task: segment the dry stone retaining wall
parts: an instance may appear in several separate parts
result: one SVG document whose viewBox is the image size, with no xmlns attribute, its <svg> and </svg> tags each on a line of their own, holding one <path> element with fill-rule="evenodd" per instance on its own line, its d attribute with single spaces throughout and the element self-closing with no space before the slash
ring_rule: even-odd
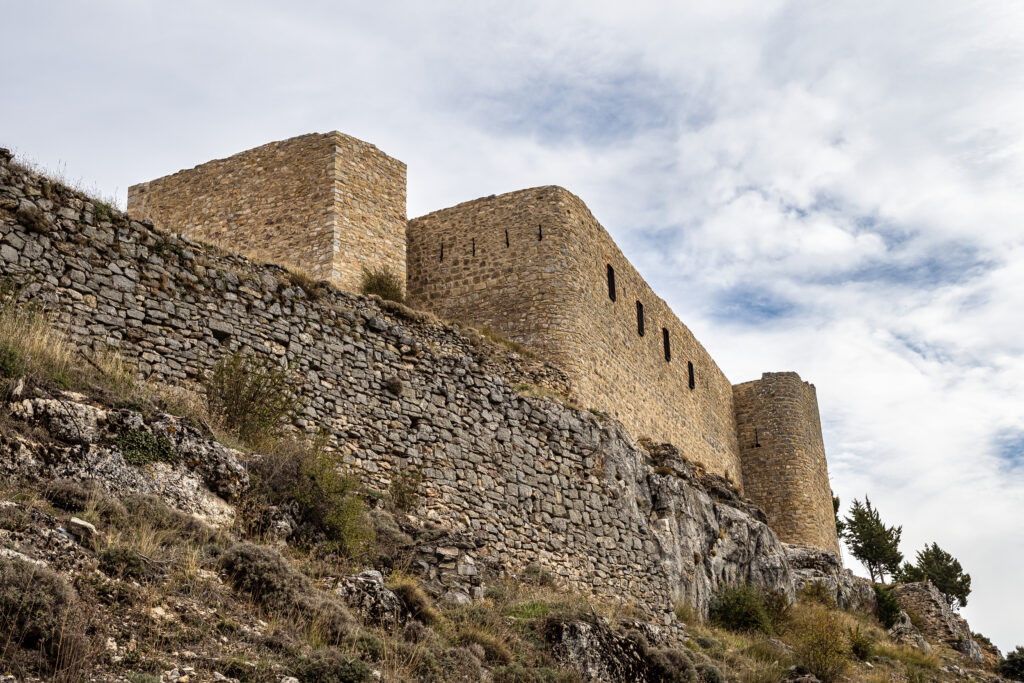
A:
<svg viewBox="0 0 1024 683">
<path fill-rule="evenodd" d="M 400 278 L 405 278 L 406 165 L 384 154 L 373 145 L 337 132 L 310 134 L 268 144 L 128 188 L 128 209 L 133 216 L 240 252 L 251 253 L 266 261 L 301 267 L 317 279 L 328 279 L 346 291 L 358 291 L 362 268 L 388 268 Z"/>
<path fill-rule="evenodd" d="M 546 399 L 520 396 L 516 383 L 557 384 L 565 376 L 541 362 L 478 347 L 453 328 L 403 308 L 330 290 L 317 297 L 294 285 L 281 268 L 256 265 L 241 257 L 220 255 L 188 239 L 165 234 L 118 214 L 109 216 L 86 198 L 49 184 L 9 163 L 8 155 L 0 153 L 0 272 L 28 300 L 44 303 L 83 351 L 111 345 L 139 364 L 141 374 L 158 380 L 196 381 L 226 353 L 243 348 L 292 368 L 302 379 L 304 407 L 294 426 L 311 432 L 326 427 L 334 447 L 367 484 L 384 490 L 397 471 L 410 466 L 423 466 L 422 513 L 444 527 L 474 537 L 478 564 L 493 563 L 515 571 L 537 562 L 577 588 L 636 601 L 644 610 L 668 610 L 681 597 L 703 609 L 722 582 L 746 580 L 792 595 L 793 584 L 779 539 L 755 516 L 707 490 L 679 467 L 652 469 L 647 456 L 617 422 Z"/>
</svg>

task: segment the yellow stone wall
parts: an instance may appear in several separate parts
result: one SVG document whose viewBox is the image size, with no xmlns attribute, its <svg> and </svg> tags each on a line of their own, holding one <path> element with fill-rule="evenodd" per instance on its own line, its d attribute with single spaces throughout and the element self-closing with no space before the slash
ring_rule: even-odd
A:
<svg viewBox="0 0 1024 683">
<path fill-rule="evenodd" d="M 371 145 L 338 132 L 306 135 L 263 146 L 130 188 L 128 209 L 134 217 L 270 261 L 301 268 L 348 291 L 358 292 L 362 268 L 386 267 L 405 280 L 410 303 L 449 319 L 492 329 L 523 344 L 565 372 L 571 383 L 570 398 L 581 406 L 605 412 L 622 421 L 634 437 L 673 443 L 692 461 L 728 478 L 765 511 L 781 540 L 839 551 L 815 391 L 794 373 L 768 373 L 759 380 L 733 386 L 702 345 L 646 283 L 580 199 L 561 187 L 547 186 L 478 199 L 405 222 L 406 167 Z M 609 294 L 608 267 L 614 271 L 614 301 Z M 640 335 L 638 302 L 643 307 L 644 333 Z"/>
<path fill-rule="evenodd" d="M 405 278 L 406 165 L 384 154 L 374 146 L 338 132 L 310 134 L 268 144 L 129 188 L 127 209 L 133 217 L 152 220 L 157 227 L 185 234 L 271 262 L 302 268 L 315 278 L 329 280 L 344 290 L 358 292 L 362 268 L 388 267 L 400 278 Z"/>
<path fill-rule="evenodd" d="M 606 412 L 621 420 L 634 436 L 675 443 L 690 459 L 742 486 L 733 412 L 731 384 L 700 343 L 644 281 L 579 198 L 560 187 L 541 187 L 472 201 L 409 221 L 408 286 L 411 301 L 444 317 L 490 327 L 546 356 L 568 373 L 573 385 L 572 398 L 582 406 Z M 615 271 L 616 301 L 609 299 L 607 265 Z M 639 335 L 636 302 L 644 306 L 645 334 Z M 663 329 L 669 330 L 670 361 L 664 356 Z M 690 388 L 689 363 L 694 367 L 694 388 Z"/>
<path fill-rule="evenodd" d="M 783 542 L 809 545 L 839 552 L 832 501 L 815 388 L 793 372 L 763 373 L 762 379 L 736 385 L 734 389 L 737 429 L 742 464 L 745 495 L 766 512 L 769 524 Z"/>
</svg>

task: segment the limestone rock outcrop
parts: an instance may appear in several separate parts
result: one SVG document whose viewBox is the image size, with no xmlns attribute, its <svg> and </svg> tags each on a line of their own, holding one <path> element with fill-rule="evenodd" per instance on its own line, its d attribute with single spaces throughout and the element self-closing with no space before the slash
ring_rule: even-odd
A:
<svg viewBox="0 0 1024 683">
<path fill-rule="evenodd" d="M 928 581 L 898 585 L 893 589 L 893 593 L 900 605 L 914 620 L 914 625 L 925 638 L 933 642 L 947 645 L 960 652 L 978 664 L 984 662 L 984 654 L 981 648 L 972 638 L 972 634 L 965 621 L 954 613 L 938 589 Z"/>
<path fill-rule="evenodd" d="M 820 584 L 835 601 L 838 606 L 845 609 L 856 609 L 873 612 L 876 606 L 876 600 L 872 584 L 866 579 L 855 576 L 851 570 L 844 569 L 839 556 L 830 551 L 810 546 L 783 544 L 787 560 L 792 571 L 795 587 L 798 592 L 811 584 Z"/>
<path fill-rule="evenodd" d="M 60 396 L 25 399 L 9 404 L 4 408 L 16 429 L 9 430 L 3 437 L 2 449 L 5 455 L 0 461 L 0 477 L 43 482 L 58 479 L 95 482 L 112 495 L 149 494 L 158 496 L 169 505 L 218 525 L 230 524 L 235 512 L 227 501 L 234 499 L 248 486 L 248 473 L 242 461 L 242 454 L 220 444 L 185 421 L 166 414 L 148 420 L 140 413 L 128 410 L 103 408 L 89 404 L 82 395 L 66 392 Z"/>
</svg>

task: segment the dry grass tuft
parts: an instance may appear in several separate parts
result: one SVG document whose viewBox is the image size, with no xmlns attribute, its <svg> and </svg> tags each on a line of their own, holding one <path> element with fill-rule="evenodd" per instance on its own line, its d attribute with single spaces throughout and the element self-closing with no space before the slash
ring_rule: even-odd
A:
<svg viewBox="0 0 1024 683">
<path fill-rule="evenodd" d="M 10 381 L 26 376 L 39 382 L 48 383 L 52 382 L 63 388 L 71 388 L 71 377 L 74 366 L 75 348 L 64 334 L 55 329 L 42 311 L 15 303 L 10 296 L 0 307 L 0 374 L 8 380 L 9 389 L 13 386 Z"/>
<path fill-rule="evenodd" d="M 404 303 L 404 283 L 399 276 L 387 267 L 381 267 L 370 269 L 363 267 L 360 286 L 360 292 L 364 295 L 375 295 L 383 299 L 401 304 Z"/>
<path fill-rule="evenodd" d="M 533 355 L 523 344 L 509 339 L 489 325 L 486 325 L 478 331 L 479 336 L 491 344 L 503 347 L 508 350 L 524 356 L 531 356 Z"/>
<path fill-rule="evenodd" d="M 325 281 L 320 281 L 313 276 L 306 270 L 297 266 L 286 265 L 285 268 L 289 282 L 294 286 L 301 288 L 312 299 L 316 300 L 324 296 L 327 290 L 327 285 Z"/>
<path fill-rule="evenodd" d="M 389 578 L 387 585 L 400 599 L 415 619 L 427 625 L 437 624 L 439 616 L 431 601 L 415 579 L 399 572 L 394 572 Z"/>
<path fill-rule="evenodd" d="M 795 631 L 794 642 L 794 657 L 797 663 L 807 668 L 825 683 L 840 679 L 849 666 L 849 647 L 843 623 L 835 611 L 820 605 L 810 604 L 805 605 L 794 611 L 791 628 Z"/>
</svg>

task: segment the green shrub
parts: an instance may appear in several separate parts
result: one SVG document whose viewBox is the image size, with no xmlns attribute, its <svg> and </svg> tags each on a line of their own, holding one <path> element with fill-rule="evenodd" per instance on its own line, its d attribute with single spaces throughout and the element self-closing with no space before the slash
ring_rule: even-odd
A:
<svg viewBox="0 0 1024 683">
<path fill-rule="evenodd" d="M 891 628 L 898 622 L 901 609 L 899 604 L 891 590 L 875 583 L 874 588 L 876 599 L 876 615 L 881 624 L 887 629 Z"/>
<path fill-rule="evenodd" d="M 205 385 L 211 414 L 219 416 L 226 428 L 251 447 L 258 447 L 270 438 L 277 435 L 283 422 L 298 406 L 296 387 L 288 371 L 277 366 L 271 361 L 257 358 L 250 353 L 235 352 L 220 358 Z"/>
<path fill-rule="evenodd" d="M 343 640 L 343 644 L 347 647 L 357 651 L 371 661 L 380 661 L 384 658 L 385 652 L 385 642 L 371 632 L 362 631 L 350 635 Z"/>
<path fill-rule="evenodd" d="M 795 633 L 794 656 L 797 663 L 812 672 L 824 683 L 837 680 L 841 677 L 848 665 L 846 636 L 840 619 L 834 612 L 822 606 L 814 605 L 802 610 L 795 622 Z"/>
<path fill-rule="evenodd" d="M 719 647 L 720 643 L 715 639 L 705 635 L 696 635 L 695 640 L 700 647 L 706 649 L 713 649 Z"/>
<path fill-rule="evenodd" d="M 695 665 L 696 670 L 702 683 L 726 683 L 726 679 L 723 673 L 716 665 L 709 661 L 703 661 Z"/>
<path fill-rule="evenodd" d="M 253 476 L 248 497 L 250 504 L 261 505 L 295 506 L 300 527 L 297 533 L 310 543 L 319 543 L 323 550 L 340 553 L 351 558 L 363 557 L 372 550 L 375 539 L 375 526 L 368 514 L 361 494 L 361 483 L 358 478 L 343 473 L 334 455 L 326 449 L 326 444 L 323 440 L 307 443 L 289 439 L 276 442 L 270 450 L 249 468 Z"/>
<path fill-rule="evenodd" d="M 87 656 L 88 642 L 81 627 L 78 600 L 74 592 L 59 575 L 48 569 L 18 558 L 0 556 L 0 649 L 4 664 L 31 663 L 33 668 L 56 673 L 61 670 L 67 672 L 79 667 Z"/>
<path fill-rule="evenodd" d="M 148 567 L 144 559 L 135 551 L 129 548 L 119 547 L 112 547 L 106 549 L 99 554 L 99 569 L 108 575 L 123 578 L 129 578 L 141 581 L 149 575 Z"/>
<path fill-rule="evenodd" d="M 311 638 L 326 644 L 337 645 L 350 635 L 353 620 L 347 609 L 335 597 L 317 592 L 307 577 L 297 571 L 273 548 L 243 542 L 236 544 L 223 553 L 220 559 L 220 566 L 227 574 L 235 589 L 248 593 L 261 603 L 279 613 L 307 620 Z"/>
<path fill-rule="evenodd" d="M 371 679 L 371 671 L 368 665 L 359 659 L 334 648 L 327 648 L 313 652 L 310 656 L 298 661 L 295 667 L 295 675 L 305 683 L 360 683 Z"/>
<path fill-rule="evenodd" d="M 383 299 L 403 303 L 404 299 L 404 283 L 395 273 L 386 267 L 368 269 L 364 267 L 362 271 L 360 290 L 363 295 L 377 295 Z"/>
<path fill-rule="evenodd" d="M 119 435 L 115 443 L 127 463 L 134 466 L 143 466 L 155 462 L 177 463 L 180 459 L 171 441 L 165 436 L 141 429 L 127 431 Z"/>
<path fill-rule="evenodd" d="M 1020 681 L 1024 681 L 1024 646 L 1018 646 L 1011 652 L 1007 653 L 1004 660 L 997 665 L 996 672 L 1000 675 L 1012 680 Z"/>
<path fill-rule="evenodd" d="M 419 489 L 421 485 L 423 476 L 423 469 L 421 465 L 417 467 L 409 467 L 393 475 L 389 489 L 392 509 L 401 512 L 411 512 L 417 505 L 420 498 Z"/>
<path fill-rule="evenodd" d="M 647 680 L 653 683 L 695 683 L 698 679 L 698 674 L 694 665 L 686 655 L 679 651 L 666 648 L 656 649 L 647 652 Z"/>
<path fill-rule="evenodd" d="M 771 633 L 773 629 L 773 620 L 766 603 L 764 591 L 746 583 L 722 589 L 711 602 L 708 616 L 712 622 L 724 628 L 735 631 L 752 631 L 766 633 Z"/>
<path fill-rule="evenodd" d="M 293 605 L 300 592 L 309 591 L 309 582 L 304 576 L 295 571 L 283 557 L 273 548 L 247 543 L 238 543 L 227 550 L 220 558 L 220 565 L 226 572 L 235 588 L 251 595 L 262 602 L 276 606 L 285 607 Z"/>
<path fill-rule="evenodd" d="M 874 642 L 869 633 L 859 626 L 848 629 L 848 637 L 850 644 L 850 649 L 853 655 L 862 661 L 866 661 L 870 659 L 874 650 Z"/>
</svg>

